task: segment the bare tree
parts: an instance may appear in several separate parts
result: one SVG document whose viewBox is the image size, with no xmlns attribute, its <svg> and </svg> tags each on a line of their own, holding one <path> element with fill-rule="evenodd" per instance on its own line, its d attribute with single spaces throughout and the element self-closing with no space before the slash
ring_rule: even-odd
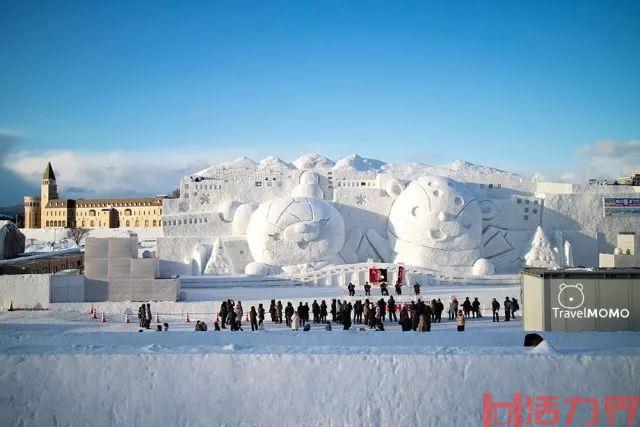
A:
<svg viewBox="0 0 640 427">
<path fill-rule="evenodd" d="M 172 199 L 176 199 L 180 197 L 180 189 L 178 188 L 176 188 L 170 192 L 167 197 L 167 198 Z"/>
<path fill-rule="evenodd" d="M 70 229 L 69 230 L 69 238 L 73 241 L 79 246 L 83 240 L 88 234 L 90 230 L 86 228 L 72 228 Z"/>
</svg>

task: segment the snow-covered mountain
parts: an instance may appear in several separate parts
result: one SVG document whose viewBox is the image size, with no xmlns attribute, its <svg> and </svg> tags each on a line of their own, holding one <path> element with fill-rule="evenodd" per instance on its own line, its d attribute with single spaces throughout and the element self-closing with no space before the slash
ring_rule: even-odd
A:
<svg viewBox="0 0 640 427">
<path fill-rule="evenodd" d="M 296 168 L 300 170 L 313 169 L 319 168 L 320 169 L 328 169 L 334 166 L 335 162 L 328 158 L 322 155 L 315 153 L 309 153 L 301 156 L 296 159 L 292 163 Z"/>
<path fill-rule="evenodd" d="M 335 163 L 333 170 L 343 170 L 348 169 L 357 171 L 362 172 L 378 172 L 386 163 L 376 159 L 363 158 L 357 154 L 353 154 L 342 159 Z"/>
<path fill-rule="evenodd" d="M 459 160 L 449 164 L 441 165 L 429 165 L 419 162 L 397 163 L 387 163 L 377 159 L 366 158 L 354 153 L 336 162 L 320 154 L 314 153 L 308 153 L 297 158 L 291 163 L 287 163 L 275 155 L 266 157 L 258 162 L 252 160 L 246 157 L 241 157 L 235 160 L 212 166 L 194 174 L 197 175 L 206 175 L 222 169 L 251 168 L 261 169 L 294 170 L 320 170 L 347 171 L 388 174 L 400 179 L 408 181 L 429 174 L 447 177 L 461 181 L 510 185 L 518 187 L 522 184 L 527 186 L 534 182 L 533 178 L 487 166 L 479 165 L 466 161 Z"/>
</svg>

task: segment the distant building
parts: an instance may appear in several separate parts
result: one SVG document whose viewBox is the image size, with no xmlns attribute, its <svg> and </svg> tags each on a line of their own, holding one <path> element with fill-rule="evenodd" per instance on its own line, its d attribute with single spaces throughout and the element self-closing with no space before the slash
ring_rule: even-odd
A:
<svg viewBox="0 0 640 427">
<path fill-rule="evenodd" d="M 40 197 L 30 196 L 24 196 L 25 228 L 41 228 L 45 229 L 56 228 L 139 228 L 160 227 L 161 223 L 163 197 L 159 196 L 146 198 L 100 199 L 60 199 L 58 194 L 55 174 L 49 162 L 42 177 Z"/>
</svg>

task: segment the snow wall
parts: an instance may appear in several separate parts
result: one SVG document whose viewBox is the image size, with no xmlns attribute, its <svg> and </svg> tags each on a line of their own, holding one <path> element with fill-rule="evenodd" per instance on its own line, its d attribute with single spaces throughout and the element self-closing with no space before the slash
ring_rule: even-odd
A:
<svg viewBox="0 0 640 427">
<path fill-rule="evenodd" d="M 0 355 L 0 383 L 8 386 L 0 388 L 0 410 L 5 425 L 210 425 L 395 425 L 481 425 L 483 393 L 492 392 L 494 401 L 512 401 L 514 391 L 534 396 L 544 395 L 598 397 L 601 402 L 605 395 L 636 395 L 640 388 L 639 357 L 633 356 L 555 355 L 551 354 L 489 355 L 335 354 L 242 354 L 246 349 L 236 348 L 236 354 L 157 354 L 157 344 L 152 344 L 148 351 L 155 354 L 83 354 L 27 355 L 18 353 Z M 582 425 L 590 416 L 590 410 L 576 412 L 575 425 Z M 560 403 L 561 415 L 564 419 L 568 405 Z M 600 422 L 607 423 L 602 412 Z"/>
</svg>

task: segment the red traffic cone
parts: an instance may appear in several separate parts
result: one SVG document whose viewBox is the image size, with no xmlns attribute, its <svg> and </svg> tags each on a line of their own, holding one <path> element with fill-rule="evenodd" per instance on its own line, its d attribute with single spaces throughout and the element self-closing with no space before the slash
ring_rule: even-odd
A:
<svg viewBox="0 0 640 427">
<path fill-rule="evenodd" d="M 128 313 L 125 313 L 125 318 L 124 322 L 126 323 L 130 323 L 130 321 Z"/>
<path fill-rule="evenodd" d="M 89 314 L 93 314 L 93 313 L 94 308 L 92 304 L 90 308 Z"/>
<path fill-rule="evenodd" d="M 156 323 L 159 324 L 161 323 L 160 318 L 158 313 L 156 313 Z"/>
<path fill-rule="evenodd" d="M 93 319 L 97 319 L 97 313 L 95 309 L 94 310 L 92 316 Z"/>
<path fill-rule="evenodd" d="M 13 304 L 11 300 L 10 306 L 8 310 L 9 311 L 14 311 Z"/>
<path fill-rule="evenodd" d="M 103 311 L 101 319 L 101 323 L 105 323 L 107 322 L 106 317 L 104 312 Z"/>
<path fill-rule="evenodd" d="M 190 323 L 189 313 L 187 313 L 186 316 L 186 322 L 189 323 Z"/>
</svg>

